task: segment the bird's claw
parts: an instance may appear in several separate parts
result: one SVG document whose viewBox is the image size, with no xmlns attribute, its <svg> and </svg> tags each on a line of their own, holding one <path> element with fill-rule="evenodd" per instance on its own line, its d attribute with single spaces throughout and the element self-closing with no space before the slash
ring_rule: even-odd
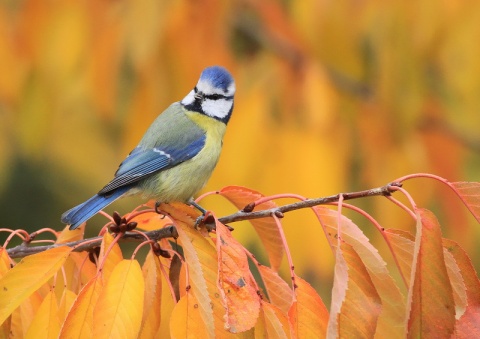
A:
<svg viewBox="0 0 480 339">
<path fill-rule="evenodd" d="M 159 207 L 161 204 L 161 202 L 157 201 L 156 200 L 154 207 L 155 212 L 158 214 L 162 215 L 161 219 L 164 219 L 166 216 L 166 214 L 162 211 L 159 209 Z"/>
<path fill-rule="evenodd" d="M 197 231 L 198 230 L 200 226 L 204 221 L 205 219 L 205 215 L 203 214 L 198 217 L 197 218 L 195 222 L 194 227 Z"/>
</svg>

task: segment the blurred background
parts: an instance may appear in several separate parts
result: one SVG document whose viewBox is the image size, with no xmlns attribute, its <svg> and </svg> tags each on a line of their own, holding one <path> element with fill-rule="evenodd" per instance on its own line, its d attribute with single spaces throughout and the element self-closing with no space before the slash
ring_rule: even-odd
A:
<svg viewBox="0 0 480 339">
<path fill-rule="evenodd" d="M 195 84 L 203 67 L 219 64 L 231 70 L 237 84 L 234 113 L 228 128 L 220 163 L 204 191 L 217 190 L 228 185 L 242 185 L 266 194 L 295 193 L 311 198 L 381 186 L 407 173 L 430 172 L 454 181 L 479 181 L 480 115 L 480 2 L 423 0 L 412 2 L 403 1 L 249 0 L 220 1 L 156 0 L 105 1 L 93 0 L 5 0 L 0 5 L 0 227 L 34 230 L 45 227 L 61 230 L 60 214 L 91 196 L 110 180 L 118 165 L 134 147 L 154 118 L 172 102 L 181 100 Z M 297 272 L 318 288 L 327 300 L 332 277 L 333 258 L 318 223 L 309 211 L 289 213 L 283 222 Z M 480 268 L 479 227 L 451 191 L 434 182 L 422 179 L 405 184 L 419 205 L 433 210 L 441 221 L 444 236 L 458 241 Z M 380 197 L 353 202 L 375 216 L 384 227 L 414 231 L 414 224 L 407 214 Z M 267 263 L 255 234 L 247 223 L 236 224 L 234 235 Z M 202 204 L 220 217 L 235 210 L 218 196 L 207 197 Z M 382 252 L 383 243 L 365 220 L 348 213 Z M 107 209 L 126 213 L 142 201 L 126 198 Z M 89 224 L 88 235 L 93 235 L 106 220 L 98 215 Z"/>
</svg>

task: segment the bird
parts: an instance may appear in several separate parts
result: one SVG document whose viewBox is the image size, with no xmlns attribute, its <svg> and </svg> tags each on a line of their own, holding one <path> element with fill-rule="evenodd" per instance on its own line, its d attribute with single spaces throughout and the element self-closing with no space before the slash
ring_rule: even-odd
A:
<svg viewBox="0 0 480 339">
<path fill-rule="evenodd" d="M 219 65 L 204 68 L 195 87 L 180 101 L 173 103 L 154 120 L 138 144 L 118 167 L 113 179 L 92 197 L 62 214 L 61 221 L 69 226 L 69 230 L 74 230 L 101 210 L 119 198 L 142 193 L 145 198 L 154 198 L 159 203 L 182 202 L 194 206 L 205 215 L 206 211 L 192 199 L 202 189 L 210 177 L 219 159 L 223 143 L 223 138 L 234 107 L 235 82 L 229 71 Z"/>
</svg>

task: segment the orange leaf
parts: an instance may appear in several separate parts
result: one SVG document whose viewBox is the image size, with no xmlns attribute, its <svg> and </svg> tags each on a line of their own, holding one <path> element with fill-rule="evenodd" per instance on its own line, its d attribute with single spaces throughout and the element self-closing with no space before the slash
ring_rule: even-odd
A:
<svg viewBox="0 0 480 339">
<path fill-rule="evenodd" d="M 404 334 L 400 329 L 392 333 L 391 328 L 395 328 L 399 329 L 404 327 L 405 307 L 405 303 L 404 298 L 391 275 L 388 271 L 387 266 L 383 259 L 379 254 L 377 249 L 371 244 L 360 228 L 345 216 L 340 215 L 341 225 L 341 240 L 352 246 L 352 247 L 361 260 L 366 269 L 376 291 L 381 299 L 382 307 L 375 332 L 379 337 L 403 338 Z M 329 242 L 335 247 L 337 246 L 337 234 L 338 212 L 324 207 L 314 207 L 314 209 L 330 240 Z"/>
<path fill-rule="evenodd" d="M 82 252 L 78 253 L 76 252 L 72 252 L 67 259 L 64 264 L 64 269 L 67 280 L 66 285 L 69 290 L 78 292 L 83 286 L 97 274 L 97 270 L 95 264 L 91 262 L 88 258 L 88 252 Z M 63 282 L 63 275 L 59 275 L 57 278 L 57 286 Z"/>
<path fill-rule="evenodd" d="M 104 281 L 104 286 L 96 304 L 94 311 L 94 324 L 93 328 L 95 337 L 104 338 L 136 338 L 140 330 L 143 311 L 144 293 L 145 285 L 141 269 L 138 261 L 124 259 L 117 264 L 113 270 L 108 280 Z"/>
<path fill-rule="evenodd" d="M 398 259 L 399 267 L 405 277 L 407 282 L 407 286 L 410 286 L 410 273 L 412 268 L 412 264 L 415 242 L 415 238 L 409 232 L 401 230 L 390 229 L 385 231 L 385 234 L 388 238 L 392 246 L 393 251 Z M 444 247 L 443 251 L 448 275 L 451 285 L 452 285 L 456 311 L 456 317 L 457 319 L 464 313 L 467 303 L 466 298 L 465 285 L 459 268 L 451 253 Z M 444 243 L 447 239 L 443 239 Z"/>
<path fill-rule="evenodd" d="M 225 326 L 230 332 L 235 333 L 247 331 L 255 325 L 260 311 L 260 298 L 257 293 L 257 287 L 248 265 L 248 260 L 243 247 L 232 236 L 230 231 L 222 224 L 216 220 L 216 224 L 218 263 L 219 270 L 218 277 L 218 284 L 226 311 Z"/>
<path fill-rule="evenodd" d="M 304 280 L 297 276 L 295 278 L 296 290 L 295 288 L 296 299 L 293 303 L 288 313 L 289 321 L 294 331 L 297 338 L 325 338 L 326 334 L 329 315 L 327 310 L 322 300 L 313 287 Z"/>
<path fill-rule="evenodd" d="M 118 243 L 115 243 L 105 259 L 103 264 L 102 273 L 104 281 L 108 280 L 110 275 L 113 270 L 123 259 L 123 255 Z M 108 250 L 114 239 L 110 233 L 106 232 L 103 237 L 99 258 L 100 263 L 103 259 L 107 250 Z"/>
<path fill-rule="evenodd" d="M 11 331 L 11 317 L 9 317 L 1 324 L 0 325 L 0 338 L 8 338 L 11 334 L 13 338 L 14 333 L 15 332 Z"/>
<path fill-rule="evenodd" d="M 261 312 L 260 315 L 259 320 L 255 327 L 255 332 L 256 338 L 290 338 L 290 325 L 287 316 L 278 308 L 273 305 L 266 302 L 262 302 Z"/>
<path fill-rule="evenodd" d="M 175 302 L 172 295 L 171 291 L 168 285 L 167 276 L 166 278 L 162 273 L 160 277 L 162 286 L 161 293 L 161 312 L 160 327 L 156 335 L 157 338 L 167 338 L 170 334 L 170 327 L 169 329 L 170 319 L 171 315 L 175 306 Z M 162 258 L 158 258 L 163 266 L 168 268 L 168 260 Z"/>
<path fill-rule="evenodd" d="M 160 265 L 160 259 L 149 250 L 142 269 L 143 275 L 145 282 L 145 287 L 144 304 L 142 326 L 139 338 L 154 338 L 160 326 L 161 319 L 162 289 L 162 275 Z"/>
<path fill-rule="evenodd" d="M 271 268 L 275 271 L 278 271 L 283 257 L 283 247 L 281 237 L 276 224 L 272 218 L 263 218 L 261 219 L 249 220 L 253 226 L 264 246 L 267 252 L 269 259 Z M 226 198 L 239 209 L 243 209 L 248 204 L 263 197 L 263 195 L 253 190 L 238 186 L 228 186 L 219 191 L 219 194 Z M 255 207 L 255 210 L 263 210 L 278 207 L 274 202 L 267 202 Z"/>
<path fill-rule="evenodd" d="M 209 336 L 223 338 L 235 337 L 237 336 L 225 330 L 224 326 L 225 318 L 225 310 L 221 300 L 217 285 L 218 275 L 217 253 L 212 243 L 210 238 L 203 237 L 201 233 L 183 222 L 177 221 L 176 224 L 179 239 L 183 249 L 186 263 L 188 267 L 189 277 L 190 291 L 194 292 L 202 319 L 206 327 Z M 246 331 L 240 335 L 248 335 Z"/>
<path fill-rule="evenodd" d="M 192 293 L 188 293 L 182 297 L 173 310 L 170 320 L 170 327 L 171 331 L 170 334 L 172 338 L 177 338 L 181 339 L 186 338 L 209 338 L 208 332 L 202 319 L 200 308 L 196 299 Z"/>
<path fill-rule="evenodd" d="M 159 210 L 168 213 L 167 220 L 171 219 L 184 222 L 186 224 L 193 226 L 196 219 L 200 216 L 200 212 L 196 209 L 188 205 L 181 203 L 173 203 L 167 204 L 163 203 L 159 206 Z"/>
<path fill-rule="evenodd" d="M 455 190 L 460 197 L 460 198 L 464 203 L 479 223 L 480 223 L 480 182 L 452 182 L 451 185 Z"/>
<path fill-rule="evenodd" d="M 414 250 L 415 238 L 412 234 L 404 230 L 390 229 L 385 230 L 385 234 L 389 240 L 389 241 L 392 246 L 392 250 L 397 258 L 398 268 L 405 279 L 406 285 L 410 287 L 410 275 L 412 267 L 413 254 Z"/>
<path fill-rule="evenodd" d="M 279 276 L 277 272 L 268 267 L 263 265 L 256 266 L 260 273 L 262 279 L 265 285 L 268 296 L 270 303 L 274 305 L 279 308 L 282 312 L 287 313 L 291 306 L 293 301 L 293 294 L 292 290 L 286 282 Z"/>
<path fill-rule="evenodd" d="M 12 313 L 11 320 L 11 325 L 9 337 L 13 338 L 23 338 L 31 324 L 43 300 L 42 296 L 36 290 L 31 296 L 24 300 L 16 310 Z"/>
<path fill-rule="evenodd" d="M 67 315 L 61 330 L 60 338 L 66 338 L 70 339 L 77 338 L 93 338 L 93 325 L 94 319 L 93 312 L 103 286 L 102 285 L 102 279 L 100 275 L 97 275 L 86 284 L 77 297 L 72 306 L 69 313 Z"/>
<path fill-rule="evenodd" d="M 64 292 L 60 301 L 59 305 L 58 316 L 61 323 L 65 321 L 66 317 L 74 303 L 76 299 L 77 295 L 73 292 L 67 289 L 64 289 Z"/>
<path fill-rule="evenodd" d="M 450 338 L 454 332 L 455 318 L 455 307 L 452 288 L 449 279 L 445 263 L 440 226 L 434 215 L 430 211 L 423 209 L 417 209 L 417 233 L 415 241 L 415 247 L 412 272 L 413 281 L 410 285 L 408 303 L 408 313 L 409 317 L 407 327 L 409 337 L 435 336 L 437 338 L 443 337 Z"/>
<path fill-rule="evenodd" d="M 31 338 L 35 339 L 40 338 L 57 338 L 60 331 L 60 321 L 58 317 L 58 306 L 56 297 L 54 291 L 50 291 L 45 297 L 40 307 L 36 313 L 30 326 L 26 334 L 25 338 Z"/>
<path fill-rule="evenodd" d="M 480 281 L 470 259 L 464 250 L 455 242 L 451 240 L 444 239 L 443 244 L 446 248 L 453 256 L 461 271 L 466 288 L 467 300 L 467 307 L 464 313 L 457 322 L 455 327 L 456 333 L 455 333 L 458 338 L 480 338 Z"/>
<path fill-rule="evenodd" d="M 21 303 L 46 282 L 58 271 L 65 261 L 72 249 L 68 247 L 61 246 L 23 258 L 17 265 L 6 273 L 0 280 L 0 323 L 2 323 Z"/>
<path fill-rule="evenodd" d="M 137 222 L 137 227 L 142 230 L 149 231 L 160 229 L 167 225 L 172 223 L 170 219 L 162 215 L 155 212 L 148 212 L 135 216 L 131 221 Z"/>
<path fill-rule="evenodd" d="M 372 338 L 375 334 L 379 316 L 381 312 L 381 300 L 378 294 L 367 270 L 361 259 L 351 245 L 339 240 L 340 246 L 337 245 L 334 284 L 332 294 L 331 312 L 328 329 L 328 335 L 332 337 L 349 338 Z"/>
</svg>

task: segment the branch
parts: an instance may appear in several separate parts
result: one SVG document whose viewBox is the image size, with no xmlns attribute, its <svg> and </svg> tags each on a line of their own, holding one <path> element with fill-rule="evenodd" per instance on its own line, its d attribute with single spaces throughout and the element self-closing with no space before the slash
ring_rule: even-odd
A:
<svg viewBox="0 0 480 339">
<path fill-rule="evenodd" d="M 66 243 L 62 243 L 43 246 L 29 246 L 25 243 L 22 244 L 7 250 L 8 255 L 12 258 L 19 258 L 45 251 L 57 247 L 64 246 L 73 247 L 75 252 L 89 251 L 96 247 L 100 246 L 103 236 L 99 236 Z M 154 231 L 144 232 L 144 234 L 152 240 L 158 241 L 164 238 L 177 238 L 178 234 L 174 226 L 172 225 Z M 145 236 L 132 232 L 126 232 L 120 240 L 122 242 L 140 242 L 145 241 Z"/>
<path fill-rule="evenodd" d="M 246 206 L 243 210 L 227 216 L 217 219 L 224 224 L 240 221 L 270 217 L 274 215 L 282 218 L 284 213 L 300 209 L 337 202 L 342 196 L 344 200 L 349 200 L 373 196 L 390 196 L 396 189 L 392 187 L 401 187 L 401 183 L 393 182 L 384 186 L 372 189 L 362 191 L 347 193 L 341 193 L 331 196 L 313 199 L 308 199 L 298 202 L 260 211 L 253 211 L 255 204 L 253 203 Z M 19 258 L 48 250 L 60 246 L 68 246 L 74 248 L 75 252 L 89 251 L 96 247 L 100 246 L 102 240 L 101 236 L 71 242 L 42 246 L 29 246 L 27 242 L 7 250 L 8 255 L 12 258 Z M 146 236 L 152 240 L 157 241 L 166 238 L 178 238 L 177 229 L 172 225 L 158 230 L 144 232 L 144 236 L 138 233 L 126 232 L 120 240 L 122 242 L 140 242 L 144 241 Z"/>
<path fill-rule="evenodd" d="M 248 205 L 244 210 L 218 219 L 218 220 L 224 224 L 234 222 L 268 217 L 273 214 L 280 215 L 290 211 L 306 208 L 308 208 L 319 205 L 323 205 L 339 201 L 341 195 L 343 196 L 343 200 L 349 200 L 373 196 L 388 196 L 396 190 L 391 187 L 401 187 L 401 183 L 393 182 L 384 186 L 368 190 L 349 193 L 341 193 L 326 197 L 312 199 L 308 199 L 298 202 L 273 208 L 254 212 L 249 212 L 256 206 L 252 205 Z"/>
</svg>

